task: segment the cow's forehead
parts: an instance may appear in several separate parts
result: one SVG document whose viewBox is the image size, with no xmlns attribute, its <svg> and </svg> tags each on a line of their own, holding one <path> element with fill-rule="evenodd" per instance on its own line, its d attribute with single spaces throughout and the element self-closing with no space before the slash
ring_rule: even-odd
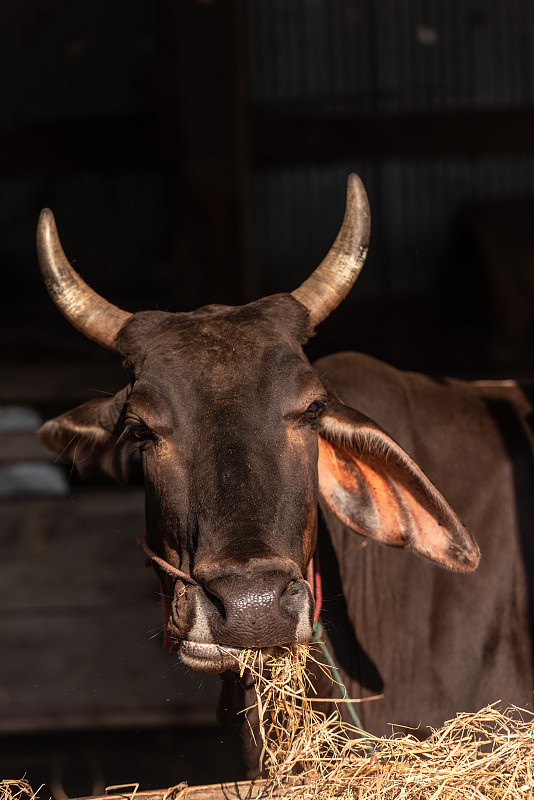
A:
<svg viewBox="0 0 534 800">
<path fill-rule="evenodd" d="M 303 391 L 314 381 L 314 375 L 300 347 L 307 334 L 308 322 L 306 310 L 290 296 L 279 295 L 239 307 L 208 306 L 189 313 L 143 312 L 134 315 L 120 334 L 119 348 L 134 372 L 140 388 L 146 393 L 163 395 L 179 386 L 184 390 L 226 398 L 248 386 L 264 391 L 267 397 L 282 384 L 289 393 Z"/>
<path fill-rule="evenodd" d="M 157 311 L 147 311 L 134 314 L 120 331 L 116 347 L 136 373 L 158 361 L 160 368 L 165 363 L 179 359 L 185 366 L 189 361 L 198 366 L 217 362 L 223 366 L 264 358 L 266 353 L 274 348 L 296 352 L 300 352 L 301 345 L 307 338 L 309 332 L 308 313 L 304 307 L 289 295 L 276 295 L 242 306 L 206 306 L 195 311 L 174 313 Z"/>
</svg>

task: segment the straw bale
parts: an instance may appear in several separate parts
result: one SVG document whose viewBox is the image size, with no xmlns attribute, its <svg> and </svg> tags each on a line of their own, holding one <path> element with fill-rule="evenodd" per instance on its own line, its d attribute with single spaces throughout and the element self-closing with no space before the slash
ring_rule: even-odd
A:
<svg viewBox="0 0 534 800">
<path fill-rule="evenodd" d="M 475 713 L 461 713 L 438 729 L 428 729 L 430 735 L 422 741 L 409 730 L 397 730 L 388 738 L 363 737 L 355 727 L 344 722 L 335 702 L 329 715 L 315 711 L 316 698 L 306 668 L 309 657 L 319 664 L 305 646 L 276 648 L 268 654 L 261 651 L 245 651 L 239 659 L 241 672 L 248 670 L 253 677 L 259 714 L 262 749 L 260 766 L 274 785 L 285 786 L 285 795 L 296 800 L 434 800 L 534 800 L 534 718 L 531 712 L 514 707 L 501 711 L 495 703 Z M 296 785 L 294 778 L 296 773 L 300 779 Z"/>
</svg>

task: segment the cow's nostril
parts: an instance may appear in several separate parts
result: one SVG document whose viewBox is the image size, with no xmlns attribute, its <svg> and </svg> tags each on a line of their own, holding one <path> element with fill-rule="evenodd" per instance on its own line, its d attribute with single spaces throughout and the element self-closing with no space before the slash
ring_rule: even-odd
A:
<svg viewBox="0 0 534 800">
<path fill-rule="evenodd" d="M 222 600 L 214 593 L 204 589 L 204 592 L 207 598 L 211 603 L 217 610 L 223 620 L 226 620 L 227 615 L 225 606 Z"/>
<path fill-rule="evenodd" d="M 294 580 L 282 591 L 280 598 L 280 609 L 283 614 L 291 616 L 298 616 L 303 606 L 306 602 L 308 593 L 307 585 L 303 580 L 298 581 Z"/>
<path fill-rule="evenodd" d="M 282 592 L 281 597 L 287 595 L 291 597 L 296 596 L 301 594 L 300 588 L 296 580 L 292 580 L 288 585 Z"/>
</svg>

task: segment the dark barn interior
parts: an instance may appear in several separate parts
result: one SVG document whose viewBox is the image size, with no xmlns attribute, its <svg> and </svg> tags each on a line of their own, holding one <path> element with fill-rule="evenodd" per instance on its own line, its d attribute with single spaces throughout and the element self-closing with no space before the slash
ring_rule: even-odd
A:
<svg viewBox="0 0 534 800">
<path fill-rule="evenodd" d="M 117 357 L 86 340 L 64 321 L 46 294 L 35 256 L 35 225 L 40 208 L 52 207 L 67 255 L 94 289 L 122 308 L 186 310 L 211 302 L 239 304 L 271 292 L 292 290 L 316 266 L 332 242 L 342 217 L 347 173 L 359 172 L 368 190 L 373 218 L 371 250 L 359 284 L 308 345 L 311 358 L 340 349 L 359 349 L 404 368 L 470 377 L 531 376 L 534 313 L 534 5 L 527 0 L 127 0 L 6 0 L 0 6 L 0 248 L 4 289 L 0 329 L 0 778 L 27 778 L 56 799 L 102 793 L 106 785 L 138 782 L 144 789 L 242 778 L 237 727 L 219 728 L 215 719 L 219 679 L 192 675 L 163 650 L 157 582 L 135 542 L 143 526 L 143 486 L 118 488 L 103 480 L 81 481 L 39 446 L 34 431 L 43 419 L 124 384 Z"/>
</svg>

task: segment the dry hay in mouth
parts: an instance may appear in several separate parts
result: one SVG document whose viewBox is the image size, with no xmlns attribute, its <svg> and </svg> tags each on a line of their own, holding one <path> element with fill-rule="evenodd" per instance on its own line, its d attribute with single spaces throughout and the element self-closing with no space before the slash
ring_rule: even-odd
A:
<svg viewBox="0 0 534 800">
<path fill-rule="evenodd" d="M 38 792 L 34 792 L 26 779 L 17 780 L 1 779 L 0 782 L 0 800 L 36 800 Z"/>
<path fill-rule="evenodd" d="M 271 656 L 255 650 L 243 652 L 239 658 L 242 675 L 247 669 L 253 677 L 260 721 L 260 736 L 263 744 L 262 761 L 272 785 L 261 797 L 273 796 L 277 786 L 284 784 L 284 795 L 299 800 L 435 800 L 534 800 L 534 714 L 512 706 L 502 713 L 495 703 L 476 713 L 461 713 L 421 741 L 407 730 L 397 731 L 388 738 L 362 737 L 354 726 L 343 722 L 337 707 L 329 716 L 314 710 L 313 688 L 306 670 L 306 662 L 311 656 L 306 646 L 278 648 Z M 297 772 L 300 780 L 291 779 Z"/>
<path fill-rule="evenodd" d="M 343 721 L 339 709 L 335 703 L 331 714 L 327 715 L 313 707 L 316 702 L 332 702 L 323 698 L 317 698 L 307 667 L 307 662 L 311 661 L 335 683 L 330 669 L 315 658 L 307 645 L 298 645 L 272 648 L 267 652 L 260 650 L 242 650 L 237 657 L 241 675 L 246 672 L 252 676 L 259 720 L 259 733 L 262 743 L 262 752 L 260 758 L 260 771 L 264 766 L 269 778 L 279 781 L 298 772 L 306 775 L 327 776 L 344 757 L 348 747 L 354 745 L 354 737 L 362 733 L 354 726 Z"/>
</svg>

